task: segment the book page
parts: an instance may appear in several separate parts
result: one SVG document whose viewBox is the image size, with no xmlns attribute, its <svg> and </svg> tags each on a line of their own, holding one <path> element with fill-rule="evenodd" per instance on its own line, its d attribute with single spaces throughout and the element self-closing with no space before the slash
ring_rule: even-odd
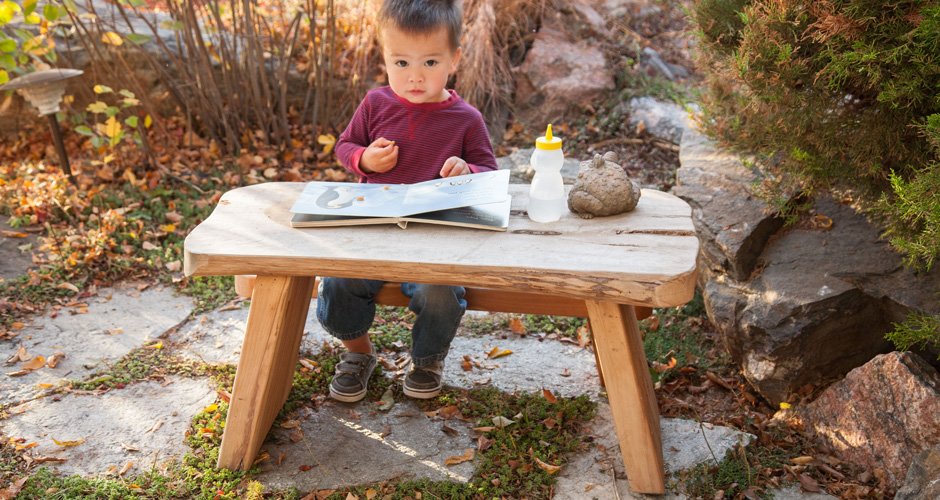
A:
<svg viewBox="0 0 940 500">
<path fill-rule="evenodd" d="M 309 182 L 290 210 L 294 213 L 342 216 L 366 216 L 393 217 L 402 213 L 402 203 L 409 185 L 367 184 L 332 182 Z"/>
<path fill-rule="evenodd" d="M 410 185 L 402 204 L 404 215 L 408 215 L 468 206 L 501 202 L 507 198 L 510 173 L 508 170 L 497 170 L 439 179 Z"/>
<path fill-rule="evenodd" d="M 292 213 L 343 216 L 374 217 L 394 217 L 480 204 L 484 204 L 504 201 L 508 196 L 509 170 L 499 170 L 433 180 L 409 185 L 326 182 L 308 182 L 290 210 Z"/>
</svg>

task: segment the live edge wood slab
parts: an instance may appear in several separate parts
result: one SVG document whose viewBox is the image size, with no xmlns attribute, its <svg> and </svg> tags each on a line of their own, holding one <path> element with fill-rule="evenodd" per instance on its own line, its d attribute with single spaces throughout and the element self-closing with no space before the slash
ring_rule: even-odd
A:
<svg viewBox="0 0 940 500">
<path fill-rule="evenodd" d="M 636 307 L 667 307 L 685 304 L 694 294 L 698 241 L 694 233 L 689 205 L 672 195 L 645 189 L 635 210 L 622 215 L 585 220 L 569 214 L 553 224 L 537 224 L 525 217 L 528 186 L 512 185 L 513 209 L 508 232 L 499 232 L 410 223 L 406 230 L 390 225 L 297 229 L 289 227 L 289 208 L 303 187 L 303 183 L 264 183 L 225 192 L 214 212 L 186 237 L 184 267 L 187 275 L 255 275 L 251 306 L 218 462 L 219 467 L 249 469 L 289 392 L 315 276 L 357 277 L 392 281 L 463 285 L 519 297 L 533 297 L 537 303 L 582 304 L 592 327 L 599 365 L 604 379 L 627 475 L 634 492 L 663 493 L 665 488 L 658 409 L 637 323 Z M 561 310 L 549 305 L 545 312 Z"/>
</svg>

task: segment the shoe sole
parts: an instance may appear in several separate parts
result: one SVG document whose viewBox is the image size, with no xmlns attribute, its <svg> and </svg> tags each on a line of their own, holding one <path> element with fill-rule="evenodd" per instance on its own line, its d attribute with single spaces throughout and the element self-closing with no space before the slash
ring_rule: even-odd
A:
<svg viewBox="0 0 940 500">
<path fill-rule="evenodd" d="M 418 399 L 429 399 L 435 397 L 439 395 L 442 389 L 443 388 L 439 387 L 432 389 L 423 390 L 410 388 L 403 385 L 403 393 L 407 396 Z"/>
<path fill-rule="evenodd" d="M 330 397 L 335 400 L 342 402 L 352 403 L 357 402 L 361 400 L 365 397 L 367 391 L 367 387 L 360 392 L 354 393 L 341 393 L 336 391 L 330 386 Z"/>
</svg>

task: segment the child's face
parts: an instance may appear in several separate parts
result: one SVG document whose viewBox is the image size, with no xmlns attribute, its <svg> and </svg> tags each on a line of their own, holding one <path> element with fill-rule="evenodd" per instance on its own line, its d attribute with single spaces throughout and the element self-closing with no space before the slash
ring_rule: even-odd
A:
<svg viewBox="0 0 940 500">
<path fill-rule="evenodd" d="M 383 54 L 390 86 L 395 93 L 413 103 L 429 103 L 446 101 L 450 96 L 445 88 L 449 75 L 455 71 L 460 57 L 460 49 L 451 50 L 446 30 L 442 28 L 430 34 L 413 34 L 404 32 L 390 24 L 383 31 Z"/>
</svg>

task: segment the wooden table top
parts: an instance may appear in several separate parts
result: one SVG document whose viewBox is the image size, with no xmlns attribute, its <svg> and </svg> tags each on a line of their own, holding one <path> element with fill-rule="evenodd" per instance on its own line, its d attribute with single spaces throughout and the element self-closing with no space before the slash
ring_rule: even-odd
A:
<svg viewBox="0 0 940 500">
<path fill-rule="evenodd" d="M 337 276 L 473 286 L 658 307 L 684 305 L 694 293 L 698 240 L 693 229 L 690 206 L 675 196 L 655 190 L 644 190 L 636 210 L 615 216 L 582 219 L 570 213 L 553 223 L 541 224 L 530 221 L 524 211 L 528 198 L 528 185 L 511 185 L 512 211 L 508 231 L 500 232 L 411 222 L 405 230 L 393 224 L 295 229 L 289 226 L 289 209 L 305 184 L 270 182 L 235 189 L 224 194 L 211 216 L 195 228 L 184 241 L 186 275 L 232 275 Z"/>
</svg>

